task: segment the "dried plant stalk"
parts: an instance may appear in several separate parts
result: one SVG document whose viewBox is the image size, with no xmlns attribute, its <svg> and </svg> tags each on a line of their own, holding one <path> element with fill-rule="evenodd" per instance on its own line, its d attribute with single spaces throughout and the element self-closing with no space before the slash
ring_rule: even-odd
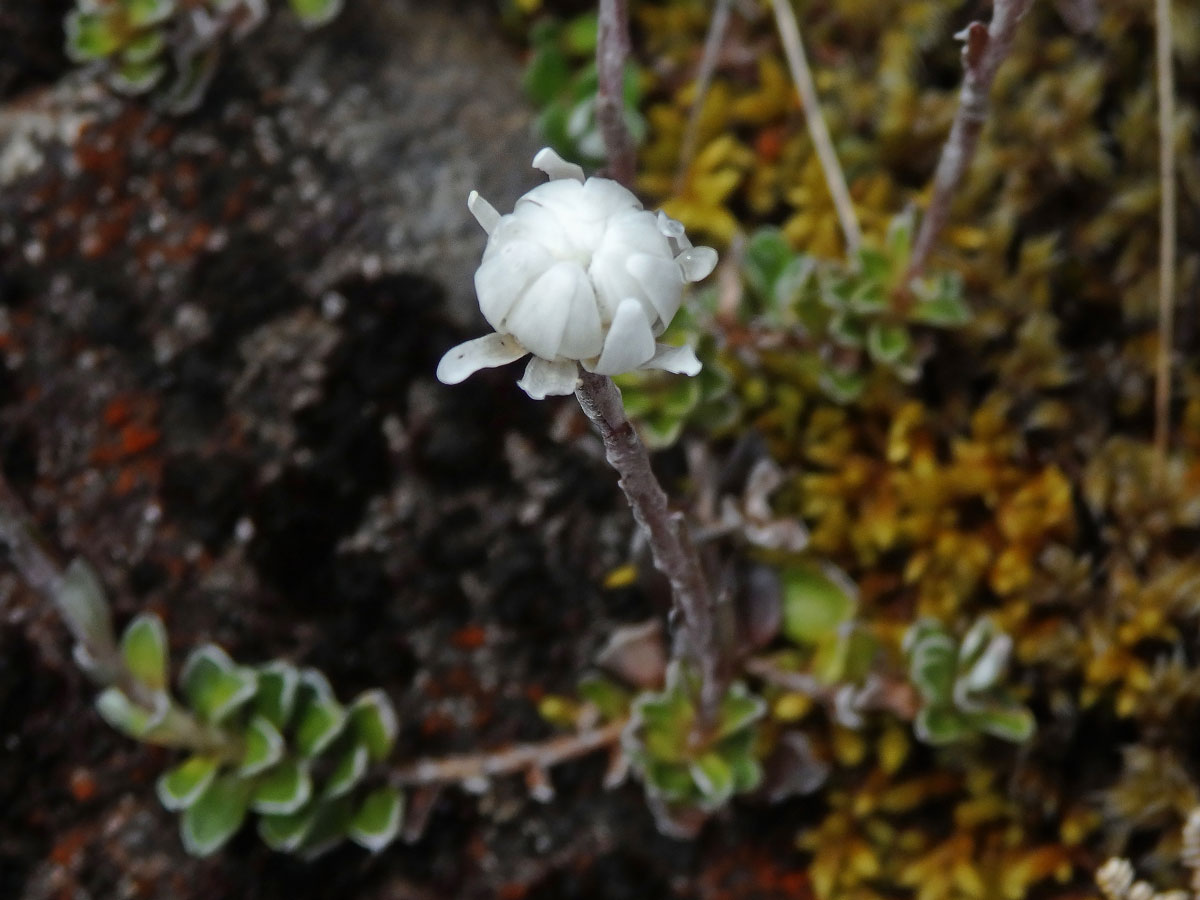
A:
<svg viewBox="0 0 1200 900">
<path fill-rule="evenodd" d="M 964 77 L 958 109 L 935 171 L 932 195 L 915 242 L 908 272 L 909 280 L 922 274 L 933 246 L 945 225 L 955 193 L 975 153 L 988 111 L 990 89 L 999 66 L 1010 53 L 1018 23 L 1034 0 L 996 0 L 990 25 L 974 22 L 960 34 L 965 40 L 963 51 Z"/>
<path fill-rule="evenodd" d="M 632 190 L 636 167 L 636 152 L 625 116 L 624 91 L 624 70 L 630 51 L 629 13 L 628 0 L 600 0 L 598 18 L 597 68 L 598 82 L 596 113 L 609 164 L 609 176 Z"/>
<path fill-rule="evenodd" d="M 717 0 L 710 22 L 699 68 L 696 77 L 695 95 L 683 137 L 674 190 L 677 195 L 682 191 L 688 169 L 695 155 L 699 134 L 699 122 L 704 100 L 710 87 L 716 68 L 719 55 L 729 23 L 732 0 Z"/>
<path fill-rule="evenodd" d="M 599 431 L 605 446 L 607 460 L 618 473 L 621 487 L 643 532 L 647 535 L 656 567 L 668 578 L 682 622 L 685 649 L 701 674 L 701 709 L 709 720 L 714 715 L 723 692 L 724 678 L 723 655 L 716 624 L 716 604 L 698 556 L 688 536 L 681 516 L 671 512 L 666 495 L 652 471 L 648 452 L 625 414 L 619 391 L 610 377 L 585 372 L 575 393 L 585 413 Z"/>
<path fill-rule="evenodd" d="M 805 54 L 797 20 L 789 0 L 772 0 L 776 21 L 793 80 L 800 95 L 807 127 L 825 177 L 846 242 L 848 255 L 854 255 L 861 244 L 861 231 L 843 172 L 822 114 L 812 74 Z"/>
</svg>

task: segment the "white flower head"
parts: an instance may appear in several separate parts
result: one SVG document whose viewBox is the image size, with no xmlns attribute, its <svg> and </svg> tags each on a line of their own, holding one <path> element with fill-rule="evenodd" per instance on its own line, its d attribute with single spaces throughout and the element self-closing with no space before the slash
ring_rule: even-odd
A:
<svg viewBox="0 0 1200 900">
<path fill-rule="evenodd" d="M 633 194 L 615 181 L 599 177 L 585 178 L 583 170 L 546 147 L 532 161 L 551 178 L 519 199 L 512 213 L 502 216 L 476 192 L 472 192 L 467 206 L 490 237 L 474 281 L 482 313 L 496 332 L 452 348 L 440 361 L 436 374 L 442 382 L 455 385 L 482 368 L 499 366 L 533 354 L 519 385 L 534 399 L 574 392 L 580 362 L 588 371 L 608 375 L 653 368 L 694 376 L 701 366 L 691 347 L 673 347 L 655 343 L 679 309 L 685 284 L 703 279 L 714 270 L 718 256 L 712 248 L 691 246 L 681 224 L 660 213 L 647 212 Z"/>
</svg>

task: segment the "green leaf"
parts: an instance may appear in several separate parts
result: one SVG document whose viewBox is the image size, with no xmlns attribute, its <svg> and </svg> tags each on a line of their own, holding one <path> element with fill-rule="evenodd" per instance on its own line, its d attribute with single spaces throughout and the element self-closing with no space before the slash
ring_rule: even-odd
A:
<svg viewBox="0 0 1200 900">
<path fill-rule="evenodd" d="M 952 708 L 944 706 L 932 706 L 921 709 L 914 720 L 914 730 L 917 738 L 928 744 L 937 746 L 950 744 L 962 740 L 971 734 L 970 725 L 965 717 Z"/>
<path fill-rule="evenodd" d="M 843 624 L 853 619 L 857 606 L 857 587 L 846 575 L 834 566 L 809 564 L 791 567 L 782 571 L 783 593 L 783 631 L 788 638 L 799 644 L 816 644 L 836 634 Z"/>
<path fill-rule="evenodd" d="M 651 791 L 673 802 L 684 802 L 694 797 L 697 791 L 697 787 L 686 765 L 664 762 L 657 759 L 648 759 L 645 764 L 644 778 L 647 786 Z"/>
<path fill-rule="evenodd" d="M 798 301 L 803 293 L 812 284 L 816 270 L 816 262 L 812 257 L 805 255 L 797 255 L 787 262 L 778 273 L 769 297 L 773 308 L 769 311 L 783 317 Z"/>
<path fill-rule="evenodd" d="M 823 368 L 820 374 L 819 380 L 822 391 L 835 402 L 841 404 L 850 404 L 857 400 L 862 394 L 866 386 L 866 379 L 864 373 L 853 371 L 840 371 L 828 368 Z"/>
<path fill-rule="evenodd" d="M 300 847 L 301 857 L 307 861 L 313 860 L 335 846 L 346 836 L 354 813 L 354 807 L 350 798 L 344 797 L 328 802 L 318 803 L 316 807 L 316 815 L 311 828 Z"/>
<path fill-rule="evenodd" d="M 73 636 L 81 644 L 98 648 L 112 648 L 115 644 L 111 613 L 104 589 L 97 575 L 88 563 L 80 558 L 75 558 L 66 568 L 55 599 L 55 603 Z"/>
<path fill-rule="evenodd" d="M 127 63 L 146 63 L 150 62 L 159 56 L 165 48 L 165 39 L 161 31 L 149 31 L 126 44 L 121 53 L 122 60 Z"/>
<path fill-rule="evenodd" d="M 245 818 L 250 792 L 249 784 L 233 776 L 219 776 L 212 781 L 198 799 L 184 811 L 181 823 L 181 833 L 185 849 L 190 855 L 202 857 L 209 856 L 227 843 L 239 829 Z"/>
<path fill-rule="evenodd" d="M 366 774 L 370 758 L 367 748 L 363 745 L 355 744 L 343 751 L 332 772 L 323 787 L 322 799 L 331 800 L 345 795 L 355 788 Z"/>
<path fill-rule="evenodd" d="M 167 72 L 166 65 L 154 60 L 144 62 L 132 61 L 123 61 L 110 73 L 109 80 L 115 90 L 123 94 L 135 96 L 145 93 L 155 86 Z"/>
<path fill-rule="evenodd" d="M 890 264 L 891 271 L 897 275 L 907 268 L 911 253 L 911 245 L 914 222 L 914 218 L 911 212 L 906 212 L 894 217 L 889 223 L 885 240 L 886 251 Z"/>
<path fill-rule="evenodd" d="M 166 629 L 158 617 L 151 614 L 140 614 L 125 629 L 121 643 L 121 654 L 126 666 L 133 678 L 153 692 L 162 692 L 167 684 L 168 645 Z"/>
<path fill-rule="evenodd" d="M 826 684 L 849 681 L 856 682 L 865 677 L 869 671 L 878 647 L 877 643 L 872 635 L 861 628 L 854 627 L 849 629 L 840 629 L 837 635 L 818 644 L 812 663 L 813 674 Z"/>
<path fill-rule="evenodd" d="M 950 705 L 952 701 L 953 691 L 956 674 L 957 649 L 953 640 L 945 634 L 931 634 L 916 644 L 912 650 L 910 666 L 910 677 L 927 703 Z"/>
<path fill-rule="evenodd" d="M 351 840 L 373 853 L 379 852 L 391 843 L 398 833 L 402 822 L 404 810 L 404 796 L 391 787 L 384 787 L 373 792 L 366 797 L 355 813 L 348 826 L 347 833 Z"/>
<path fill-rule="evenodd" d="M 842 312 L 838 312 L 831 317 L 828 325 L 829 335 L 834 342 L 844 347 L 857 349 L 863 347 L 867 339 L 867 329 L 865 321 L 857 316 Z"/>
<path fill-rule="evenodd" d="M 171 17 L 175 11 L 175 0 L 125 0 L 124 7 L 129 19 L 129 24 L 135 27 L 142 28 L 158 24 L 165 21 Z"/>
<path fill-rule="evenodd" d="M 326 24 L 340 13 L 342 6 L 342 0 L 289 0 L 289 4 L 294 12 L 306 27 L 313 28 Z"/>
<path fill-rule="evenodd" d="M 961 280 L 955 274 L 946 273 L 941 275 L 931 287 L 918 282 L 913 287 L 915 293 L 922 298 L 909 313 L 909 320 L 938 327 L 957 327 L 965 324 L 970 320 L 971 314 L 963 296 Z"/>
<path fill-rule="evenodd" d="M 711 752 L 703 755 L 691 765 L 690 772 L 693 780 L 709 805 L 715 807 L 723 805 L 732 796 L 734 788 L 734 778 L 733 771 L 728 762 L 719 753 Z"/>
<path fill-rule="evenodd" d="M 751 290 L 762 303 L 768 303 L 773 298 L 775 286 L 785 268 L 796 255 L 780 230 L 776 228 L 762 228 L 755 232 L 747 242 L 743 264 L 743 270 L 747 284 Z"/>
<path fill-rule="evenodd" d="M 594 56 L 598 38 L 598 17 L 596 13 L 585 13 L 568 22 L 562 32 L 562 39 L 564 47 L 571 53 L 577 56 L 584 57 Z"/>
<path fill-rule="evenodd" d="M 583 676 L 578 683 L 577 692 L 580 698 L 596 707 L 602 718 L 609 721 L 620 718 L 628 712 L 631 701 L 630 693 L 612 680 L 596 673 L 590 673 Z"/>
<path fill-rule="evenodd" d="M 121 38 L 107 18 L 99 15 L 82 13 L 76 10 L 71 12 L 65 20 L 66 40 L 65 48 L 67 55 L 73 62 L 80 63 L 90 62 L 107 58 L 121 47 Z"/>
<path fill-rule="evenodd" d="M 285 743 L 281 734 L 269 720 L 262 716 L 256 715 L 251 720 L 244 734 L 245 751 L 238 771 L 242 777 L 251 777 L 261 773 L 277 763 L 283 757 L 285 750 Z"/>
<path fill-rule="evenodd" d="M 869 328 L 867 336 L 867 351 L 875 361 L 883 365 L 890 365 L 899 361 L 911 347 L 911 340 L 907 329 L 903 325 L 875 322 Z"/>
<path fill-rule="evenodd" d="M 267 814 L 260 818 L 258 828 L 259 835 L 267 846 L 278 852 L 292 852 L 299 848 L 313 827 L 316 815 L 316 808 L 315 804 L 293 813 L 280 815 Z"/>
<path fill-rule="evenodd" d="M 756 789 L 761 782 L 763 774 L 762 767 L 758 760 L 751 755 L 739 755 L 731 758 L 727 758 L 733 778 L 733 792 L 738 795 Z"/>
<path fill-rule="evenodd" d="M 330 746 L 342 731 L 347 719 L 347 714 L 343 707 L 334 700 L 315 698 L 302 707 L 298 717 L 293 738 L 295 747 L 303 758 L 310 759 L 319 755 Z"/>
<path fill-rule="evenodd" d="M 262 814 L 275 815 L 289 815 L 295 813 L 308 802 L 312 795 L 312 781 L 306 767 L 292 759 L 284 759 L 277 766 L 255 780 L 252 798 L 252 804 L 255 811 Z"/>
<path fill-rule="evenodd" d="M 225 652 L 217 646 L 209 644 L 199 647 L 190 655 L 185 663 L 181 677 L 183 692 L 191 708 L 205 721 L 218 724 L 225 720 L 254 696 L 257 686 L 257 678 L 252 670 L 235 665 Z"/>
<path fill-rule="evenodd" d="M 1031 738 L 1036 728 L 1036 721 L 1029 710 L 1019 706 L 997 706 L 971 716 L 972 723 L 976 729 L 1001 739 L 1016 743 L 1023 743 Z"/>
<path fill-rule="evenodd" d="M 158 709 L 148 710 L 134 703 L 119 688 L 111 687 L 104 690 L 96 700 L 96 709 L 104 720 L 112 727 L 130 737 L 140 740 L 162 723 L 169 708 L 164 696 Z"/>
<path fill-rule="evenodd" d="M 364 692 L 352 703 L 349 713 L 349 726 L 357 741 L 361 743 L 369 753 L 370 761 L 381 762 L 389 756 L 394 745 L 398 732 L 398 723 L 395 711 L 391 702 L 383 691 L 375 689 Z"/>
<path fill-rule="evenodd" d="M 749 694 L 741 682 L 733 684 L 721 702 L 718 717 L 719 726 L 716 735 L 718 739 L 723 738 L 748 728 L 763 717 L 766 711 L 766 702 L 761 698 Z"/>
<path fill-rule="evenodd" d="M 176 811 L 187 809 L 199 799 L 211 784 L 219 769 L 219 759 L 210 756 L 195 755 L 163 774 L 156 783 L 156 792 L 161 803 L 167 810 Z"/>
<path fill-rule="evenodd" d="M 255 698 L 255 710 L 279 730 L 286 728 L 295 709 L 300 681 L 300 675 L 297 669 L 290 664 L 282 661 L 274 661 L 259 668 L 256 674 L 257 680 L 257 690 Z"/>
<path fill-rule="evenodd" d="M 570 73 L 567 60 L 560 49 L 553 45 L 545 45 L 535 51 L 522 76 L 523 88 L 537 106 L 544 106 L 549 103 L 564 90 L 570 78 Z"/>
<path fill-rule="evenodd" d="M 858 250 L 858 274 L 863 282 L 871 283 L 880 288 L 886 290 L 891 276 L 891 263 L 888 255 L 874 248 L 863 246 Z"/>
</svg>

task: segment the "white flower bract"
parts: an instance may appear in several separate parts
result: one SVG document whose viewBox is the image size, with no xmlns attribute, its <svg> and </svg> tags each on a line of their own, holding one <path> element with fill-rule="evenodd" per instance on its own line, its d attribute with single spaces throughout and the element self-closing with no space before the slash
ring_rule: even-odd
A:
<svg viewBox="0 0 1200 900">
<path fill-rule="evenodd" d="M 716 267 L 717 255 L 712 248 L 691 246 L 681 224 L 660 213 L 647 212 L 633 194 L 615 181 L 599 177 L 585 178 L 583 170 L 546 147 L 536 155 L 532 164 L 551 178 L 519 199 L 512 213 L 502 216 L 475 191 L 469 196 L 468 208 L 490 237 L 474 281 L 482 313 L 495 332 L 452 348 L 440 361 L 436 375 L 443 383 L 456 384 L 482 368 L 499 366 L 533 354 L 519 385 L 534 399 L 574 392 L 580 363 L 590 372 L 609 376 L 651 367 L 690 376 L 700 372 L 700 363 L 690 346 L 676 347 L 655 343 L 681 306 L 684 284 L 704 279 Z"/>
</svg>

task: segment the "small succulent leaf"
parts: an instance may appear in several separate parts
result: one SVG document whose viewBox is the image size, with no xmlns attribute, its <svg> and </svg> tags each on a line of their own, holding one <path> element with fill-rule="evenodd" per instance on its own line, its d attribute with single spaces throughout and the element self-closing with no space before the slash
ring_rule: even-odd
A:
<svg viewBox="0 0 1200 900">
<path fill-rule="evenodd" d="M 77 10 L 70 12 L 65 21 L 66 41 L 65 48 L 67 55 L 73 62 L 82 63 L 104 59 L 119 49 L 121 45 L 120 37 L 105 17 L 99 15 L 83 13 Z"/>
<path fill-rule="evenodd" d="M 103 586 L 92 567 L 81 558 L 76 558 L 67 566 L 55 598 L 55 603 L 76 640 L 87 647 L 110 648 L 115 647 L 115 640 L 111 612 Z"/>
<path fill-rule="evenodd" d="M 889 284 L 892 268 L 890 258 L 886 253 L 872 247 L 863 246 L 859 249 L 857 257 L 858 267 L 857 275 L 864 282 L 873 283 L 884 289 Z"/>
<path fill-rule="evenodd" d="M 952 700 L 955 679 L 956 647 L 952 639 L 945 634 L 931 634 L 913 648 L 910 666 L 910 672 L 913 682 L 927 703 L 949 704 Z"/>
<path fill-rule="evenodd" d="M 313 28 L 326 24 L 340 13 L 342 6 L 342 0 L 289 0 L 290 7 L 297 16 L 306 27 Z"/>
<path fill-rule="evenodd" d="M 806 255 L 797 255 L 783 266 L 776 279 L 769 297 L 773 307 L 772 311 L 785 318 L 787 311 L 793 307 L 813 280 L 816 269 L 816 260 Z"/>
<path fill-rule="evenodd" d="M 570 72 L 567 59 L 557 46 L 548 43 L 535 50 L 522 76 L 523 87 L 535 104 L 540 107 L 547 105 L 563 91 L 570 79 Z"/>
<path fill-rule="evenodd" d="M 368 751 L 370 761 L 381 762 L 389 757 L 398 733 L 398 722 L 394 707 L 385 693 L 377 688 L 363 693 L 351 704 L 349 715 L 349 727 L 355 738 Z"/>
<path fill-rule="evenodd" d="M 738 755 L 727 758 L 733 778 L 733 793 L 742 794 L 756 789 L 762 781 L 763 775 L 763 768 L 759 761 L 752 755 Z"/>
<path fill-rule="evenodd" d="M 311 805 L 290 814 L 267 814 L 260 817 L 258 829 L 259 834 L 266 845 L 277 852 L 292 852 L 299 848 L 312 828 L 316 815 L 316 805 Z"/>
<path fill-rule="evenodd" d="M 891 365 L 900 361 L 911 347 L 911 340 L 907 329 L 903 325 L 874 322 L 869 329 L 867 336 L 867 350 L 873 360 L 882 365 Z"/>
<path fill-rule="evenodd" d="M 1002 706 L 998 705 L 987 710 L 973 715 L 970 720 L 975 729 L 1001 739 L 1015 743 L 1023 743 L 1031 738 L 1036 728 L 1036 722 L 1030 710 L 1020 706 Z"/>
<path fill-rule="evenodd" d="M 956 275 L 946 273 L 936 280 L 931 287 L 919 289 L 920 282 L 914 284 L 914 290 L 921 298 L 908 314 L 911 321 L 938 327 L 956 327 L 966 324 L 971 319 L 971 312 L 962 294 L 962 282 Z"/>
<path fill-rule="evenodd" d="M 122 635 L 120 651 L 126 667 L 134 679 L 151 691 L 158 692 L 165 690 L 167 683 L 168 655 L 168 642 L 166 630 L 160 617 L 150 614 L 140 614 L 129 624 Z"/>
<path fill-rule="evenodd" d="M 718 717 L 719 726 L 716 735 L 719 740 L 748 728 L 764 716 L 766 709 L 766 702 L 760 697 L 750 695 L 743 684 L 735 683 L 721 701 Z"/>
<path fill-rule="evenodd" d="M 334 700 L 315 698 L 302 706 L 299 712 L 293 736 L 294 747 L 305 760 L 313 758 L 324 752 L 342 732 L 347 720 L 347 714 L 344 708 Z"/>
<path fill-rule="evenodd" d="M 225 652 L 217 646 L 209 644 L 200 647 L 193 651 L 185 662 L 181 676 L 182 688 L 189 705 L 204 721 L 219 724 L 254 697 L 257 686 L 257 678 L 252 670 L 235 665 Z"/>
<path fill-rule="evenodd" d="M 158 61 L 123 61 L 109 74 L 109 81 L 113 88 L 120 93 L 131 96 L 136 96 L 145 93 L 155 86 L 167 72 L 166 66 Z"/>
<path fill-rule="evenodd" d="M 335 701 L 336 697 L 328 679 L 321 671 L 313 668 L 304 668 L 299 671 L 301 694 L 301 700 L 314 698 L 324 701 Z"/>
<path fill-rule="evenodd" d="M 653 759 L 646 762 L 644 774 L 644 779 L 647 787 L 652 793 L 672 802 L 685 802 L 695 797 L 697 788 L 687 766 L 683 764 L 668 763 Z"/>
<path fill-rule="evenodd" d="M 947 706 L 929 706 L 920 710 L 914 721 L 914 730 L 918 739 L 928 744 L 937 746 L 950 744 L 962 740 L 971 734 L 971 726 L 965 717 L 955 709 Z"/>
<path fill-rule="evenodd" d="M 108 725 L 132 738 L 141 740 L 163 722 L 169 707 L 165 697 L 159 707 L 154 710 L 148 710 L 133 702 L 119 688 L 111 687 L 104 690 L 96 699 L 96 709 Z"/>
<path fill-rule="evenodd" d="M 175 0 L 128 0 L 124 4 L 125 12 L 128 17 L 129 24 L 138 28 L 144 28 L 158 24 L 167 20 L 175 11 Z"/>
<path fill-rule="evenodd" d="M 214 778 L 198 799 L 184 811 L 181 821 L 181 834 L 185 849 L 190 855 L 204 857 L 213 854 L 228 842 L 240 828 L 245 818 L 250 794 L 250 785 L 233 775 L 224 775 Z"/>
<path fill-rule="evenodd" d="M 938 620 L 930 618 L 921 618 L 907 630 L 903 639 L 902 648 L 905 653 L 911 656 L 915 646 L 934 634 L 947 635 L 944 627 Z"/>
<path fill-rule="evenodd" d="M 973 661 L 968 669 L 960 675 L 959 684 L 965 693 L 980 693 L 995 687 L 1000 681 L 1008 665 L 1013 643 L 1010 635 L 999 633 L 994 635 L 983 650 Z"/>
<path fill-rule="evenodd" d="M 244 734 L 245 749 L 238 773 L 243 777 L 252 777 L 265 771 L 280 761 L 285 753 L 285 743 L 281 734 L 269 720 L 260 715 L 255 715 L 249 723 Z"/>
<path fill-rule="evenodd" d="M 743 270 L 748 286 L 761 302 L 769 302 L 773 298 L 776 283 L 786 267 L 796 255 L 781 231 L 776 228 L 762 228 L 755 232 L 747 242 L 743 264 Z"/>
<path fill-rule="evenodd" d="M 577 690 L 580 699 L 595 706 L 602 718 L 609 721 L 618 719 L 627 714 L 631 703 L 631 694 L 612 680 L 597 673 L 584 674 L 578 683 Z"/>
<path fill-rule="evenodd" d="M 366 747 L 358 743 L 347 748 L 341 755 L 323 788 L 322 799 L 331 800 L 346 795 L 357 786 L 365 775 L 370 761 L 370 755 Z"/>
<path fill-rule="evenodd" d="M 397 835 L 403 820 L 405 803 L 403 794 L 390 787 L 383 787 L 369 794 L 360 805 L 350 821 L 347 832 L 349 838 L 372 853 L 377 853 L 389 845 Z"/>
<path fill-rule="evenodd" d="M 285 759 L 276 766 L 255 780 L 252 801 L 253 808 L 257 813 L 278 816 L 286 816 L 296 813 L 308 802 L 312 795 L 312 781 L 306 767 L 292 759 Z"/>
<path fill-rule="evenodd" d="M 837 344 L 845 348 L 858 349 L 865 345 L 867 338 L 867 327 L 864 319 L 857 315 L 844 312 L 835 312 L 829 322 L 829 336 Z"/>
<path fill-rule="evenodd" d="M 562 42 L 567 51 L 577 57 L 591 57 L 595 54 L 598 38 L 598 17 L 596 13 L 585 13 L 567 22 L 562 31 Z"/>
<path fill-rule="evenodd" d="M 315 808 L 316 814 L 311 828 L 299 848 L 300 857 L 306 861 L 314 860 L 341 842 L 346 836 L 355 811 L 351 798 L 343 797 L 327 802 L 318 802 Z"/>
<path fill-rule="evenodd" d="M 690 773 L 707 805 L 713 808 L 723 805 L 730 799 L 734 790 L 734 774 L 729 762 L 719 753 L 711 752 L 702 755 L 690 765 Z"/>
<path fill-rule="evenodd" d="M 207 789 L 217 774 L 219 767 L 219 760 L 213 756 L 195 755 L 165 773 L 157 780 L 156 787 L 157 795 L 164 808 L 173 812 L 186 809 L 193 805 Z"/>
<path fill-rule="evenodd" d="M 895 216 L 889 223 L 885 240 L 885 246 L 891 272 L 895 275 L 902 272 L 907 267 L 911 254 L 911 248 L 914 220 L 913 215 L 909 212 Z"/>
<path fill-rule="evenodd" d="M 997 630 L 992 620 L 986 616 L 978 618 L 962 639 L 959 652 L 960 667 L 964 671 L 973 667 L 978 659 L 984 652 L 989 643 L 997 635 Z"/>
<path fill-rule="evenodd" d="M 862 394 L 866 386 L 866 379 L 863 373 L 852 371 L 846 372 L 823 368 L 819 377 L 819 383 L 822 390 L 833 401 L 840 404 L 850 404 L 857 400 Z"/>
<path fill-rule="evenodd" d="M 148 63 L 158 57 L 164 49 L 166 42 L 162 32 L 153 30 L 135 38 L 124 46 L 121 53 L 122 60 L 127 63 Z"/>
<path fill-rule="evenodd" d="M 257 691 L 255 697 L 255 708 L 258 714 L 267 720 L 277 729 L 284 730 L 290 721 L 295 708 L 300 678 L 298 670 L 290 664 L 282 661 L 274 661 L 259 668 L 256 674 L 257 680 Z"/>
<path fill-rule="evenodd" d="M 781 573 L 783 585 L 783 632 L 791 640 L 800 644 L 817 644 L 836 635 L 841 627 L 852 619 L 857 607 L 857 588 L 847 575 L 831 565 L 818 566 L 811 563 L 788 568 Z"/>
</svg>

